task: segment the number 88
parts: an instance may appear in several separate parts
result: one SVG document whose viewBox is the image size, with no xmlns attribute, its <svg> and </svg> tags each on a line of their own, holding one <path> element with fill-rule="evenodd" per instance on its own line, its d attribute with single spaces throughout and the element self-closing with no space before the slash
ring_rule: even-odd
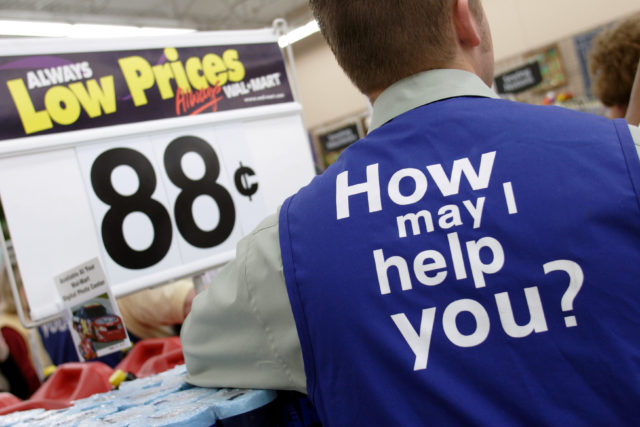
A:
<svg viewBox="0 0 640 427">
<path fill-rule="evenodd" d="M 92 165 L 90 174 L 92 187 L 97 197 L 110 207 L 103 218 L 101 230 L 106 251 L 117 264 L 130 269 L 141 269 L 149 267 L 161 261 L 167 254 L 171 245 L 172 233 L 171 221 L 168 212 L 161 203 L 151 198 L 156 186 L 157 180 L 151 163 L 144 155 L 132 149 L 126 148 L 116 148 L 107 151 L 98 156 Z M 211 248 L 223 243 L 232 232 L 235 222 L 235 208 L 230 194 L 224 187 L 216 182 L 220 173 L 220 165 L 218 157 L 212 147 L 203 139 L 193 136 L 182 136 L 172 141 L 167 147 L 164 154 L 164 165 L 167 175 L 173 184 L 182 190 L 175 201 L 174 214 L 178 230 L 186 241 L 199 248 Z M 149 218 L 153 227 L 154 235 L 152 243 L 147 249 L 139 251 L 130 247 L 125 240 L 123 225 L 125 218 L 132 212 L 141 212 Z M 193 216 L 193 203 L 199 195 L 208 195 L 217 203 L 220 214 L 217 226 L 212 230 L 203 230 L 198 227 Z M 140 184 L 135 193 L 127 196 L 118 193 L 113 186 L 111 176 L 115 168 L 122 165 L 130 166 L 136 173 Z M 205 165 L 204 177 L 193 181 L 182 171 L 181 160 L 187 152 L 193 152 L 201 157 Z"/>
</svg>

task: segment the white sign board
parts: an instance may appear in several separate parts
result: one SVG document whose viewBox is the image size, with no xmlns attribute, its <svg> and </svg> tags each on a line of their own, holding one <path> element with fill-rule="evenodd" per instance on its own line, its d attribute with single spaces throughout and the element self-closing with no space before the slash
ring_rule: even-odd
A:
<svg viewBox="0 0 640 427">
<path fill-rule="evenodd" d="M 13 40 L 2 45 L 0 62 L 0 164 L 0 194 L 33 319 L 38 320 L 59 313 L 64 307 L 56 291 L 54 277 L 94 257 L 105 267 L 105 273 L 116 297 L 210 269 L 233 258 L 236 243 L 314 175 L 312 157 L 299 105 L 294 102 L 282 55 L 270 30 L 215 33 L 197 33 L 172 39 L 147 38 L 128 41 L 36 40 Z"/>
<path fill-rule="evenodd" d="M 90 360 L 128 348 L 131 344 L 117 304 L 98 260 L 94 258 L 63 273 L 55 278 L 59 294 L 63 300 L 66 311 L 64 317 L 68 319 L 68 326 L 79 360 L 84 361 Z"/>
</svg>

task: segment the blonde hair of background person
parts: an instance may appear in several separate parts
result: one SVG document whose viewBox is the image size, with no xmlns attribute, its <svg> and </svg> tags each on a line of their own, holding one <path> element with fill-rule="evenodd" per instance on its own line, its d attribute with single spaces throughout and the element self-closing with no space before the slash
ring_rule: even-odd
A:
<svg viewBox="0 0 640 427">
<path fill-rule="evenodd" d="M 589 54 L 589 70 L 592 81 L 591 89 L 594 95 L 609 109 L 608 114 L 610 118 L 624 118 L 626 113 L 638 64 L 640 60 L 640 14 L 625 19 L 611 27 L 603 30 L 594 39 L 592 48 Z"/>
<path fill-rule="evenodd" d="M 173 326 L 182 323 L 191 309 L 191 303 L 195 295 L 192 279 L 183 279 L 158 287 L 146 289 L 127 296 L 118 298 L 117 302 L 127 330 L 140 339 L 169 337 L 177 335 Z"/>
</svg>

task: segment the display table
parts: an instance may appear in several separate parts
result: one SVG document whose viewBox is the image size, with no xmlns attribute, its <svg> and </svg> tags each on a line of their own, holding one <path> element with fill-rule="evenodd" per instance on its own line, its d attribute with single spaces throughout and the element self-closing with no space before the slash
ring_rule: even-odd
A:
<svg viewBox="0 0 640 427">
<path fill-rule="evenodd" d="M 127 426 L 215 426 L 219 427 L 260 426 L 275 426 L 280 424 L 274 405 L 277 393 L 269 390 L 221 389 L 194 387 L 184 381 L 186 370 L 184 365 L 179 365 L 174 368 L 156 375 L 124 382 L 116 389 L 71 402 L 72 406 L 63 409 L 45 410 L 40 408 L 17 412 L 0 417 L 0 426 L 45 426 L 49 427 L 98 426 L 106 425 L 114 427 Z"/>
</svg>

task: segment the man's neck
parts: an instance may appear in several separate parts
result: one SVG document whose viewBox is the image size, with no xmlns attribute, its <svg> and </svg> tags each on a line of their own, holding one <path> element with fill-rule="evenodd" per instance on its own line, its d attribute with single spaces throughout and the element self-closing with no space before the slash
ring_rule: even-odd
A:
<svg viewBox="0 0 640 427">
<path fill-rule="evenodd" d="M 458 56 L 448 64 L 439 68 L 440 69 L 456 69 L 470 72 L 474 74 L 478 75 L 475 69 L 471 66 L 469 62 Z M 383 91 L 384 92 L 388 87 L 383 88 L 375 90 L 365 94 L 368 98 L 372 106 Z M 417 74 L 423 71 L 430 71 L 427 69 L 414 73 Z M 489 86 L 491 86 L 491 83 L 484 82 Z M 397 82 L 393 82 L 393 84 Z"/>
</svg>

